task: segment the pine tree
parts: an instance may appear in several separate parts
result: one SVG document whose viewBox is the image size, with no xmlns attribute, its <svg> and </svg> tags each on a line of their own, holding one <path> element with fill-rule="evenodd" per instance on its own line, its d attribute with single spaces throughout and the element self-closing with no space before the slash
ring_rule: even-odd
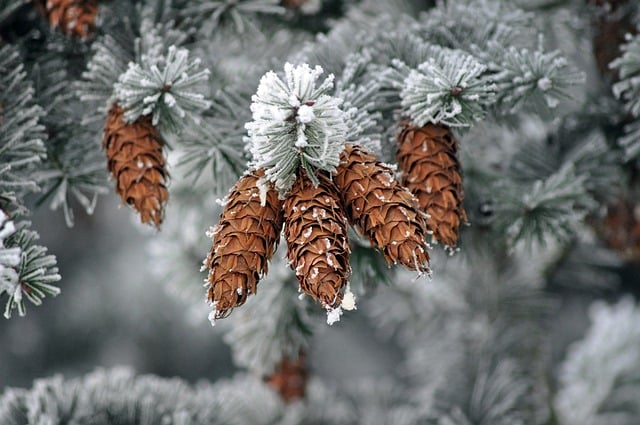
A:
<svg viewBox="0 0 640 425">
<path fill-rule="evenodd" d="M 60 293 L 57 259 L 39 244 L 29 216 L 44 204 L 61 212 L 68 227 L 96 210 L 100 196 L 114 191 L 157 231 L 150 235 L 149 264 L 126 265 L 128 276 L 152 268 L 158 278 L 144 289 L 157 292 L 163 283 L 182 299 L 190 318 L 200 316 L 203 294 L 215 323 L 241 373 L 221 382 L 192 385 L 116 368 L 73 378 L 53 377 L 36 381 L 31 389 L 0 389 L 0 423 L 355 424 L 634 425 L 640 422 L 640 356 L 636 275 L 640 256 L 640 5 L 627 0 L 0 0 L 0 292 L 6 318 L 26 315 L 26 300 L 35 305 Z M 373 376 L 353 379 L 339 367 L 350 362 L 350 352 L 370 339 L 378 350 L 364 349 L 355 364 L 373 364 Z M 376 354 L 392 346 L 386 368 L 375 363 Z M 77 297 L 87 312 L 100 297 Z M 130 301 L 133 311 L 147 301 L 142 297 Z M 562 310 L 578 304 L 585 315 Z M 323 344 L 322 331 L 337 338 Z M 163 332 L 165 326 L 147 326 L 153 332 Z M 46 225 L 59 226 L 51 214 Z M 31 317 L 5 322 L 8 327 Z M 55 312 L 56 300 L 46 300 Z"/>
</svg>

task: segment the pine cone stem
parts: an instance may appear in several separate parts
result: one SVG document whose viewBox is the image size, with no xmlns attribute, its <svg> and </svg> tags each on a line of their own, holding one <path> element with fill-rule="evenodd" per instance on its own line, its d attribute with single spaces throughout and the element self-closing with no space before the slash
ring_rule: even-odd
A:
<svg viewBox="0 0 640 425">
<path fill-rule="evenodd" d="M 340 306 L 343 296 L 340 289 L 347 284 L 351 271 L 349 260 L 350 249 L 347 233 L 347 222 L 336 187 L 328 177 L 322 174 L 318 175 L 319 184 L 315 188 L 307 175 L 303 171 L 295 182 L 289 195 L 284 203 L 285 224 L 284 231 L 288 247 L 288 258 L 292 267 L 295 271 L 302 290 L 321 303 L 324 308 L 331 310 Z"/>
<path fill-rule="evenodd" d="M 458 244 L 460 225 L 468 219 L 462 205 L 464 197 L 460 163 L 457 157 L 458 144 L 448 127 L 438 125 L 428 124 L 420 128 L 406 125 L 398 136 L 399 148 L 397 154 L 397 161 L 402 172 L 402 184 L 414 194 L 418 201 L 419 207 L 429 215 L 427 226 L 435 241 L 442 243 L 451 250 Z"/>
<path fill-rule="evenodd" d="M 259 178 L 265 175 L 263 170 L 258 170 L 242 177 L 231 190 L 227 198 L 227 203 L 218 223 L 212 231 L 213 244 L 204 265 L 209 269 L 208 282 L 208 300 L 214 309 L 211 315 L 212 320 L 226 317 L 232 309 L 243 304 L 249 295 L 257 292 L 258 281 L 268 271 L 268 261 L 275 252 L 282 228 L 282 203 L 274 189 L 259 188 Z"/>
<path fill-rule="evenodd" d="M 334 180 L 342 199 L 350 223 L 369 239 L 372 245 L 382 251 L 388 263 L 398 263 L 409 269 L 429 273 L 429 255 L 427 251 L 428 245 L 426 240 L 427 230 L 425 222 L 425 214 L 420 211 L 414 197 L 394 179 L 393 170 L 379 162 L 374 155 L 357 146 L 347 145 L 341 156 L 341 163 L 337 169 Z"/>
<path fill-rule="evenodd" d="M 121 196 L 122 202 L 130 205 L 139 212 L 142 223 L 152 223 L 158 228 L 163 221 L 164 207 L 168 199 L 168 192 L 166 186 L 168 175 L 163 150 L 163 142 L 158 132 L 151 123 L 150 117 L 142 117 L 133 123 L 127 124 L 124 120 L 124 110 L 115 104 L 109 112 L 104 131 L 103 145 L 108 159 L 108 168 L 116 182 L 116 192 Z"/>
</svg>

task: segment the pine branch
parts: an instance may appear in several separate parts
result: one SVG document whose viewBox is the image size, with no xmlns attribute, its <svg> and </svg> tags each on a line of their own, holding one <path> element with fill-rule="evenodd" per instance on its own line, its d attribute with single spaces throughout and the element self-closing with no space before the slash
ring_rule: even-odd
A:
<svg viewBox="0 0 640 425">
<path fill-rule="evenodd" d="M 252 166 L 256 168 L 265 168 L 265 180 L 274 182 L 276 189 L 282 194 L 287 193 L 291 187 L 301 166 L 305 169 L 312 181 L 315 177 L 315 170 L 334 172 L 339 162 L 339 156 L 343 149 L 347 128 L 344 112 L 340 108 L 342 100 L 328 94 L 333 87 L 334 75 L 329 75 L 322 83 L 315 85 L 323 69 L 319 66 L 312 69 L 306 64 L 295 67 L 287 62 L 285 66 L 284 82 L 276 73 L 271 71 L 263 76 L 251 106 L 253 121 L 246 124 L 252 157 Z"/>
<path fill-rule="evenodd" d="M 567 241 L 575 231 L 576 227 L 584 217 L 589 208 L 592 208 L 594 201 L 585 188 L 585 176 L 577 175 L 574 166 L 566 165 L 544 180 L 537 180 L 533 182 L 520 185 L 512 183 L 499 183 L 505 196 L 500 198 L 500 206 L 496 211 L 495 225 L 498 232 L 504 232 L 510 245 L 514 245 L 520 242 L 530 245 L 535 242 L 543 244 L 548 236 L 561 241 Z"/>
<path fill-rule="evenodd" d="M 127 71 L 119 77 L 118 83 L 114 87 L 116 97 L 120 106 L 126 110 L 124 115 L 126 122 L 133 122 L 143 115 L 152 115 L 152 125 L 157 126 L 170 133 L 178 133 L 189 121 L 199 121 L 198 113 L 210 107 L 210 103 L 200 91 L 210 72 L 206 69 L 200 69 L 200 60 L 196 59 L 189 62 L 189 52 L 185 49 L 179 49 L 174 46 L 169 46 L 166 56 L 143 59 L 141 64 L 130 62 Z"/>
<path fill-rule="evenodd" d="M 629 425 L 636 423 L 640 413 L 640 404 L 637 396 L 640 384 L 640 333 L 637 324 L 640 319 L 640 311 L 631 298 L 625 298 L 614 305 L 607 305 L 601 302 L 594 303 L 590 311 L 591 325 L 584 338 L 572 346 L 561 368 L 559 381 L 560 387 L 554 401 L 556 411 L 562 423 L 568 425 L 592 425 L 610 423 Z"/>
<path fill-rule="evenodd" d="M 108 34 L 97 40 L 92 44 L 93 55 L 82 75 L 82 79 L 76 82 L 77 97 L 87 105 L 82 121 L 83 125 L 98 123 L 102 124 L 115 98 L 113 86 L 118 80 L 119 76 L 126 72 L 127 64 L 134 59 L 135 53 L 133 47 L 135 36 L 129 31 L 118 32 L 118 38 Z"/>
<path fill-rule="evenodd" d="M 205 34 L 209 35 L 222 26 L 232 25 L 238 33 L 256 29 L 256 25 L 255 21 L 258 15 L 263 14 L 281 14 L 285 13 L 285 9 L 281 6 L 279 0 L 195 0 L 193 5 L 186 7 L 182 12 L 182 16 L 193 18 Z"/>
<path fill-rule="evenodd" d="M 486 70 L 485 66 L 478 62 L 472 57 L 463 53 L 454 52 L 447 49 L 439 51 L 437 56 L 419 65 L 417 69 L 412 69 L 403 84 L 401 96 L 404 115 L 412 118 L 411 123 L 419 128 L 429 123 L 453 126 L 468 126 L 482 118 L 487 106 L 493 102 L 495 87 L 482 77 Z"/>
<path fill-rule="evenodd" d="M 540 114 L 544 114 L 557 108 L 561 101 L 570 99 L 569 89 L 584 82 L 585 76 L 566 60 L 559 51 L 543 52 L 541 40 L 538 49 L 534 51 L 512 47 L 506 49 L 501 68 L 493 77 L 497 86 L 498 98 L 497 106 L 501 112 L 513 113 L 523 108 Z"/>
<path fill-rule="evenodd" d="M 23 207 L 23 197 L 26 193 L 40 190 L 37 181 L 32 178 L 32 173 L 46 157 L 46 150 L 43 142 L 46 138 L 41 121 L 44 116 L 44 111 L 34 103 L 34 88 L 28 79 L 17 50 L 9 45 L 0 47 L 0 195 L 5 201 L 10 200 L 14 207 Z"/>
<path fill-rule="evenodd" d="M 25 298 L 38 307 L 46 295 L 57 296 L 61 290 L 52 284 L 60 279 L 55 257 L 51 255 L 46 255 L 47 249 L 34 243 L 39 237 L 37 233 L 28 229 L 29 222 L 21 222 L 15 225 L 4 213 L 0 212 L 0 235 L 2 239 L 0 243 L 0 271 L 1 275 L 0 282 L 0 297 L 6 294 L 8 298 L 4 312 L 4 318 L 11 318 L 12 311 L 17 308 L 20 316 L 26 315 Z"/>
<path fill-rule="evenodd" d="M 634 121 L 625 127 L 625 134 L 619 141 L 621 145 L 625 150 L 627 159 L 637 159 L 640 155 L 640 138 L 636 136 L 640 133 L 640 103 L 640 62 L 640 35 L 626 37 L 628 42 L 620 47 L 623 52 L 622 56 L 610 63 L 610 68 L 619 70 L 620 81 L 613 85 L 613 92 L 615 96 L 625 102 L 625 108 L 630 115 L 634 117 Z"/>
</svg>

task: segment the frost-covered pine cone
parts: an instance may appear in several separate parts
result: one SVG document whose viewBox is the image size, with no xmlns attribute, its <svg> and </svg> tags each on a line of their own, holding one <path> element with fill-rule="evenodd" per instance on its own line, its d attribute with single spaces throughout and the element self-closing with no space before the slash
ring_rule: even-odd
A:
<svg viewBox="0 0 640 425">
<path fill-rule="evenodd" d="M 338 168 L 334 180 L 342 198 L 350 223 L 369 239 L 372 245 L 382 251 L 388 263 L 400 264 L 409 269 L 429 273 L 429 258 L 425 215 L 419 210 L 415 198 L 395 180 L 393 170 L 378 161 L 374 155 L 357 146 L 347 145 L 341 156 L 341 163 Z"/>
<path fill-rule="evenodd" d="M 420 208 L 430 216 L 427 222 L 427 227 L 431 232 L 434 240 L 441 243 L 450 248 L 454 248 L 458 243 L 460 225 L 467 220 L 466 213 L 462 205 L 464 197 L 460 163 L 457 157 L 457 142 L 450 130 L 445 126 L 432 124 L 428 124 L 419 128 L 407 124 L 398 136 L 399 147 L 397 154 L 397 159 L 402 175 L 402 184 L 410 190 L 417 199 Z"/>
<path fill-rule="evenodd" d="M 285 221 L 284 232 L 288 248 L 288 257 L 291 266 L 295 271 L 302 290 L 321 303 L 323 307 L 330 311 L 340 306 L 343 296 L 340 289 L 347 284 L 351 271 L 349 260 L 350 249 L 347 233 L 347 220 L 340 202 L 340 196 L 337 189 L 331 180 L 323 174 L 316 175 L 320 183 L 316 188 L 303 171 L 296 181 L 284 203 L 284 215 Z"/>
<path fill-rule="evenodd" d="M 96 19 L 98 8 L 98 0 L 37 0 L 45 5 L 43 10 L 52 28 L 59 28 L 67 35 L 71 37 L 86 38 L 91 36 L 95 33 Z"/>
<path fill-rule="evenodd" d="M 122 202 L 131 205 L 140 215 L 142 223 L 149 223 L 159 227 L 163 220 L 164 208 L 168 198 L 168 192 L 166 186 L 168 175 L 163 149 L 163 140 L 147 115 L 128 125 L 124 120 L 124 110 L 115 104 L 109 112 L 104 131 L 103 145 L 108 159 L 108 168 L 116 182 L 116 192 L 121 196 Z"/>
<path fill-rule="evenodd" d="M 219 222 L 212 231 L 213 244 L 204 265 L 209 271 L 208 280 L 208 300 L 214 309 L 210 317 L 211 321 L 228 316 L 232 309 L 243 304 L 249 295 L 257 292 L 258 281 L 268 271 L 268 261 L 276 250 L 282 227 L 282 202 L 272 188 L 259 186 L 259 179 L 265 175 L 262 169 L 244 175 L 231 190 Z"/>
</svg>

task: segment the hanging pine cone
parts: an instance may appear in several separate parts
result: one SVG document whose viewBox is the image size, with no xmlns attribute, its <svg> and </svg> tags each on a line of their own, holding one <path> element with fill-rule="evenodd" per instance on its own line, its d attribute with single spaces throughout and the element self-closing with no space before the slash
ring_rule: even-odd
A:
<svg viewBox="0 0 640 425">
<path fill-rule="evenodd" d="M 428 273 L 429 256 L 427 251 L 428 245 L 426 239 L 427 231 L 424 214 L 418 208 L 416 199 L 394 179 L 393 170 L 379 162 L 374 155 L 357 146 L 347 145 L 341 156 L 341 163 L 337 169 L 334 181 L 341 195 L 349 221 L 353 225 L 363 234 L 368 237 L 372 245 L 381 249 L 388 263 L 399 263 L 409 269 Z"/>
<path fill-rule="evenodd" d="M 634 22 L 634 13 L 636 6 L 633 1 L 627 0 L 588 0 L 589 3 L 594 6 L 592 21 L 593 31 L 593 51 L 596 61 L 597 67 L 601 75 L 608 78 L 614 82 L 619 79 L 618 70 L 610 68 L 609 64 L 622 54 L 620 46 L 625 43 L 625 38 L 627 34 L 637 34 L 637 28 Z"/>
<path fill-rule="evenodd" d="M 295 271 L 302 290 L 321 303 L 323 307 L 330 310 L 339 306 L 342 300 L 341 288 L 347 284 L 351 271 L 349 264 L 350 249 L 347 233 L 347 221 L 342 208 L 338 192 L 333 182 L 323 175 L 318 175 L 320 183 L 316 188 L 303 171 L 297 179 L 284 203 L 285 219 L 284 231 L 288 249 L 288 258 L 292 267 Z"/>
<path fill-rule="evenodd" d="M 398 137 L 399 147 L 397 154 L 397 161 L 402 172 L 402 184 L 410 190 L 418 200 L 419 207 L 431 217 L 427 221 L 427 226 L 435 241 L 442 243 L 447 247 L 452 248 L 456 246 L 458 241 L 460 225 L 468 219 L 462 206 L 464 195 L 460 163 L 457 157 L 457 141 L 447 127 L 431 124 L 419 128 L 406 125 Z"/>
<path fill-rule="evenodd" d="M 281 3 L 284 7 L 292 9 L 298 9 L 307 3 L 310 0 L 281 0 Z"/>
<path fill-rule="evenodd" d="M 634 263 L 640 263 L 640 201 L 635 201 L 628 199 L 621 198 L 617 203 L 610 205 L 607 209 L 607 215 L 602 219 L 594 222 L 595 228 L 599 235 L 611 249 L 617 250 L 626 261 Z"/>
<path fill-rule="evenodd" d="M 46 16 L 52 28 L 59 28 L 66 34 L 71 37 L 76 37 L 84 39 L 92 36 L 95 32 L 96 19 L 98 10 L 98 4 L 97 0 L 44 0 L 44 8 L 40 4 L 40 8 Z M 41 3 L 42 0 L 35 0 Z"/>
<path fill-rule="evenodd" d="M 278 365 L 274 373 L 270 375 L 266 378 L 266 382 L 276 391 L 277 391 L 285 402 L 289 402 L 296 399 L 301 399 L 305 397 L 306 384 L 308 379 L 308 373 L 306 367 L 305 354 L 301 354 L 297 359 L 290 359 L 285 357 Z"/>
<path fill-rule="evenodd" d="M 164 206 L 168 199 L 168 192 L 165 184 L 168 177 L 163 150 L 163 142 L 158 132 L 151 123 L 151 118 L 147 116 L 142 117 L 133 123 L 127 124 L 124 120 L 124 110 L 115 104 L 110 110 L 104 130 L 103 146 L 106 151 L 108 162 L 108 168 L 116 181 L 116 192 L 121 196 L 122 202 L 130 205 L 138 211 L 143 223 L 152 223 L 158 228 L 162 222 Z"/>
<path fill-rule="evenodd" d="M 278 198 L 277 192 L 271 189 L 261 193 L 257 180 L 265 174 L 262 169 L 252 173 L 244 175 L 233 187 L 227 198 L 227 202 L 219 222 L 215 227 L 211 235 L 214 239 L 213 245 L 205 262 L 205 267 L 209 269 L 208 282 L 208 299 L 214 308 L 211 318 L 215 320 L 227 316 L 233 308 L 242 305 L 250 294 L 256 294 L 259 278 L 266 273 L 268 268 L 268 261 L 274 253 L 279 240 L 282 227 L 282 202 Z"/>
</svg>

